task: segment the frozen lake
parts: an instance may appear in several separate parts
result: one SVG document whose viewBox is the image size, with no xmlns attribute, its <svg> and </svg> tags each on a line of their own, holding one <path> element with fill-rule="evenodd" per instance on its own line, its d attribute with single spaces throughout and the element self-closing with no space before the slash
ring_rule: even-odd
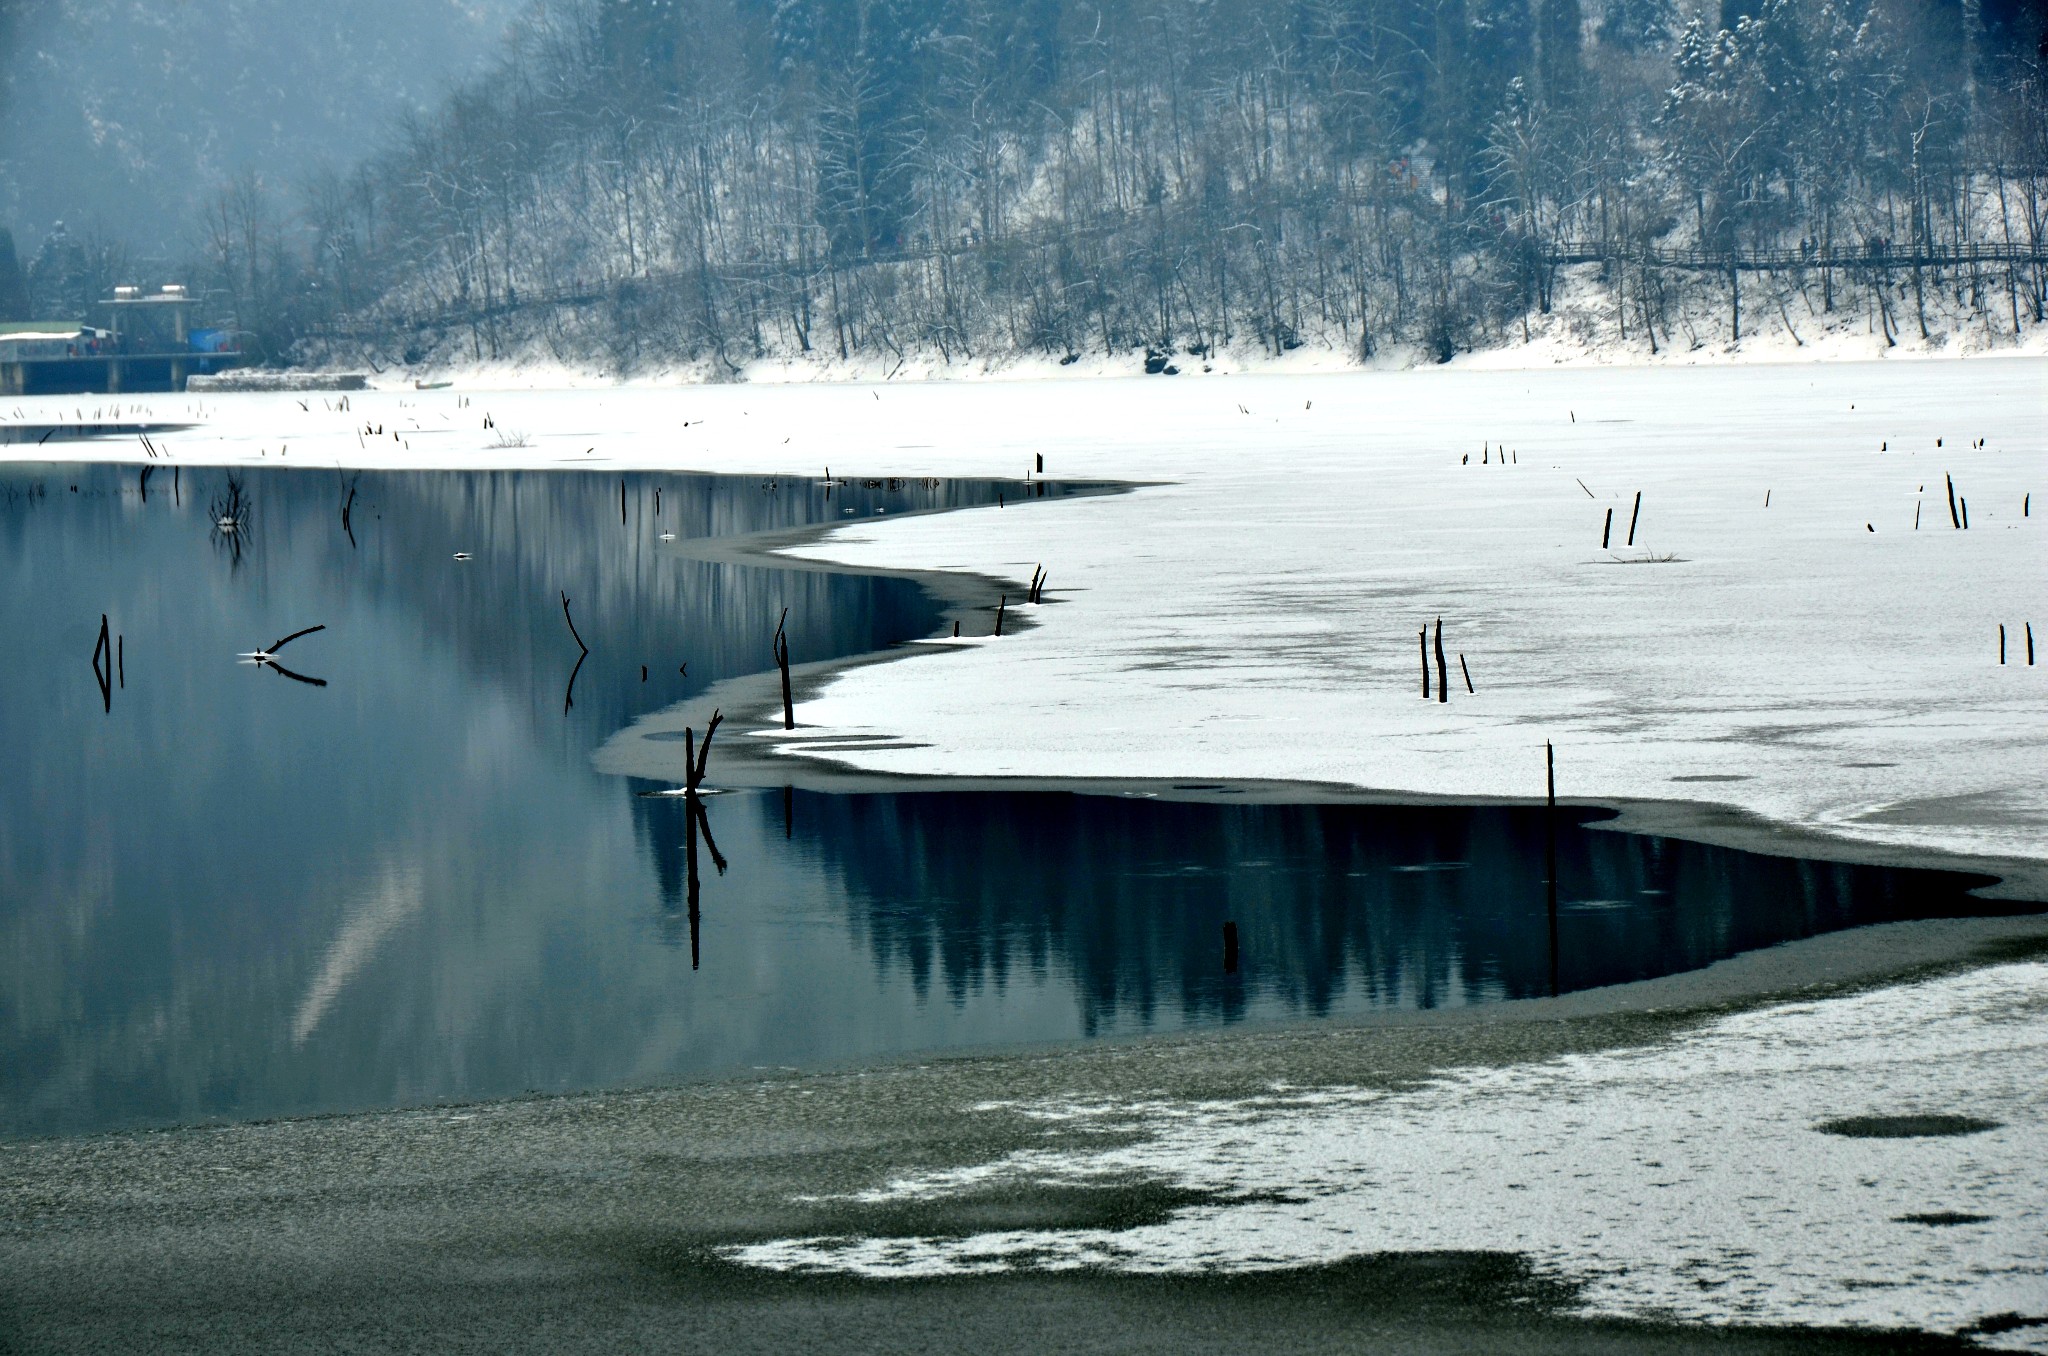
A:
<svg viewBox="0 0 2048 1356">
<path fill-rule="evenodd" d="M 1218 782 L 1162 783 L 1155 798 L 1032 791 L 842 794 L 759 788 L 711 798 L 696 890 L 688 880 L 684 802 L 646 795 L 663 784 L 598 772 L 591 754 L 633 720 L 765 667 L 783 608 L 797 665 L 891 647 L 947 629 L 945 605 L 914 580 L 741 564 L 689 555 L 692 540 L 991 503 L 1014 482 L 860 481 L 547 471 L 239 470 L 178 466 L 13 465 L 0 472 L 0 633 L 10 637 L 0 668 L 0 929 L 10 970 L 0 989 L 0 1135 L 75 1133 L 132 1125 L 269 1117 L 674 1081 L 768 1066 L 815 1068 L 957 1049 L 1490 1002 L 1668 974 L 1752 948 L 1867 922 L 1986 912 L 1960 876 L 1826 865 L 1558 824 L 1556 910 L 1546 886 L 1549 822 L 1542 810 L 1238 804 Z M 290 673 L 237 663 L 237 655 L 318 624 L 277 654 Z M 103 612 L 115 643 L 103 692 L 89 664 Z M 558 599 L 565 591 L 590 655 L 581 665 Z M 214 525 L 235 496 L 236 531 Z M 962 607 L 969 635 L 991 619 Z"/>
</svg>

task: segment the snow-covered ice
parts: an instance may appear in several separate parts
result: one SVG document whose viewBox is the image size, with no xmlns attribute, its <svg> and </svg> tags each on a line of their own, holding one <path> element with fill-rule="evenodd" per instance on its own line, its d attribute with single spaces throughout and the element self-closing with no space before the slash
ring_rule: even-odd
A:
<svg viewBox="0 0 2048 1356">
<path fill-rule="evenodd" d="M 2036 495 L 2048 482 L 2048 360 L 2020 359 L 1531 372 L 1469 370 L 1079 381 L 646 388 L 569 392 L 391 391 L 350 395 L 73 398 L 7 402 L 0 416 L 194 419 L 198 427 L 154 439 L 179 462 L 327 466 L 652 468 L 814 475 L 995 476 L 1101 479 L 1151 482 L 1132 494 L 850 522 L 801 553 L 862 566 L 966 571 L 1023 582 L 1042 561 L 1051 579 L 1038 625 L 984 646 L 913 646 L 903 660 L 846 672 L 798 704 L 803 734 L 855 737 L 861 746 L 789 752 L 879 772 L 988 776 L 1246 778 L 1332 783 L 1400 795 L 1527 798 L 1543 794 L 1543 742 L 1556 742 L 1561 796 L 1706 802 L 1863 846 L 2048 860 L 2048 594 Z M 1421 700 L 1417 629 L 1442 616 L 1454 690 L 1448 706 Z M 650 770 L 674 749 L 624 733 L 599 755 L 607 768 Z M 146 456 L 138 443 L 1 445 L 5 456 Z M 1948 476 L 1971 517 L 1968 532 L 1949 526 Z M 2029 622 L 2040 663 L 2023 662 Z"/>
<path fill-rule="evenodd" d="M 985 1110 L 1041 1117 L 1051 1135 L 1080 1119 L 1136 1137 L 1115 1149 L 1046 1147 L 938 1174 L 895 1180 L 855 1198 L 869 1203 L 983 1192 L 1012 1182 L 1074 1186 L 1154 1182 L 1226 1197 L 1140 1228 L 995 1232 L 959 1238 L 793 1238 L 732 1250 L 751 1266 L 883 1277 L 1085 1267 L 1153 1272 L 1284 1267 L 1384 1252 L 1482 1250 L 1522 1252 L 1548 1274 L 1578 1285 L 1585 1312 L 1697 1322 L 1923 1328 L 1956 1333 L 2005 1314 L 2037 1320 L 1989 1335 L 1990 1345 L 2048 1352 L 2048 964 L 2017 963 L 1857 995 L 1733 1014 L 1673 1043 L 1446 1073 L 1410 1091 L 1284 1090 L 1245 1101 L 992 1105 Z M 1847 1138 L 1818 1128 L 1831 1120 L 1864 1115 L 1961 1115 L 1996 1124 L 1975 1134 L 1905 1138 Z"/>
<path fill-rule="evenodd" d="M 1544 740 L 1557 743 L 1561 795 L 1712 801 L 1843 840 L 2037 859 L 2048 853 L 2048 667 L 2023 665 L 2024 626 L 2043 642 L 2048 556 L 2028 499 L 2048 468 L 2048 367 L 2032 362 L 1532 376 L 1439 374 L 1239 383 L 1224 394 L 1049 388 L 1032 411 L 990 410 L 991 437 L 1020 442 L 1012 417 L 1046 430 L 1048 473 L 1172 481 L 1121 499 L 1062 501 L 846 528 L 808 554 L 854 564 L 965 570 L 1023 579 L 1042 560 L 1051 575 L 1043 625 L 995 647 L 848 673 L 798 712 L 806 725 L 910 738 L 917 748 L 861 750 L 843 761 L 873 771 L 978 775 L 1297 779 L 1451 797 L 1542 795 Z M 1417 629 L 1441 616 L 1453 685 L 1449 705 L 1422 701 Z M 1968 532 L 1950 526 L 1948 475 L 1971 514 Z"/>
</svg>

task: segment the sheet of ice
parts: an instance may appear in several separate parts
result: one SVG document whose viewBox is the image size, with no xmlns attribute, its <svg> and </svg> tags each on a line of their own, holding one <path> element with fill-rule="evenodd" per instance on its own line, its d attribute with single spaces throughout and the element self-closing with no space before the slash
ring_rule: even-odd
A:
<svg viewBox="0 0 2048 1356">
<path fill-rule="evenodd" d="M 1283 1267 L 1386 1252 L 1477 1249 L 1521 1252 L 1551 1275 L 1579 1284 L 1586 1312 L 1710 1323 L 1901 1326 L 1956 1332 L 2003 1314 L 2037 1319 L 1986 1339 L 2011 1349 L 2048 1350 L 2048 964 L 2021 962 L 1864 994 L 1735 1014 L 1675 1043 L 1504 1067 L 1452 1071 L 1412 1091 L 1286 1091 L 1244 1102 L 1051 1104 L 986 1108 L 1043 1118 L 1049 1147 L 958 1170 L 895 1181 L 855 1199 L 943 1198 L 1017 1182 L 1078 1185 L 1152 1181 L 1240 1199 L 1180 1210 L 1167 1222 L 1124 1230 L 1012 1231 L 957 1238 L 795 1238 L 732 1250 L 736 1260 L 766 1269 L 849 1272 L 880 1277 L 1081 1266 L 1150 1272 Z M 1997 1124 L 1977 1134 L 1853 1139 L 1816 1128 L 1836 1117 L 1963 1115 Z M 1057 1136 L 1079 1118 L 1137 1134 L 1126 1148 L 1065 1149 Z"/>
<path fill-rule="evenodd" d="M 2024 665 L 2025 625 L 2043 642 L 2048 554 L 2028 496 L 2048 479 L 2048 365 L 2030 361 L 1915 366 L 1244 381 L 1224 400 L 1049 389 L 1031 423 L 1046 430 L 1048 474 L 1115 473 L 1176 482 L 1120 499 L 1041 503 L 845 529 L 813 554 L 855 564 L 961 569 L 1022 579 L 1043 561 L 1051 578 L 1041 626 L 990 648 L 852 672 L 798 712 L 806 724 L 912 737 L 921 747 L 846 756 L 856 767 L 913 773 L 1294 778 L 1446 796 L 1541 795 L 1544 740 L 1557 743 L 1560 795 L 1711 800 L 1845 839 L 2037 858 L 2048 851 L 2048 667 Z M 1418 629 L 1443 618 L 1452 701 L 1423 701 Z M 1946 476 L 1971 518 L 1968 532 L 1951 527 Z"/>
<path fill-rule="evenodd" d="M 1709 801 L 1836 837 L 1894 847 L 2048 858 L 2048 556 L 2031 503 L 2048 482 L 2048 360 L 1986 360 L 1536 372 L 1459 371 L 870 386 L 742 386 L 566 392 L 382 391 L 355 395 L 72 398 L 0 402 L 0 420 L 157 417 L 199 426 L 153 439 L 176 463 L 701 470 L 791 475 L 1013 476 L 1122 479 L 1157 483 L 1133 494 L 849 523 L 806 553 L 860 565 L 972 571 L 1023 582 L 1042 561 L 1051 581 L 1035 627 L 984 645 L 914 647 L 902 661 L 847 672 L 797 708 L 804 730 L 861 741 L 810 754 L 867 769 L 921 774 L 1302 779 L 1407 793 L 1472 797 L 1541 795 L 1544 740 L 1556 742 L 1560 795 Z M 1417 629 L 1442 617 L 1453 700 L 1422 701 Z M 0 456 L 147 456 L 140 443 L 0 444 Z M 673 749 L 624 735 L 605 751 L 606 766 L 652 766 Z M 1971 516 L 1968 532 L 1950 526 L 1946 476 Z M 2031 622 L 2038 663 L 2023 662 Z"/>
</svg>

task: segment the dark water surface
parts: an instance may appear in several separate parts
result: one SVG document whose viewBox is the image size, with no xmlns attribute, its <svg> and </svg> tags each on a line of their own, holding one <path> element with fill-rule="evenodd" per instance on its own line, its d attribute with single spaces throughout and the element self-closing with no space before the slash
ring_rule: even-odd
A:
<svg viewBox="0 0 2048 1356">
<path fill-rule="evenodd" d="M 1816 864 L 1561 825 L 1554 952 L 1541 811 L 1258 805 L 1047 793 L 727 794 L 710 799 L 692 909 L 684 805 L 591 769 L 589 753 L 635 717 L 770 664 L 769 638 L 785 606 L 795 664 L 888 647 L 940 629 L 941 609 L 916 583 L 688 560 L 660 541 L 991 501 L 1017 487 L 949 481 L 840 485 L 727 477 L 543 473 L 246 472 L 235 534 L 214 530 L 230 490 L 220 469 L 0 468 L 0 1136 L 274 1116 L 610 1086 L 1093 1035 L 1482 1002 L 1672 973 L 1758 946 L 1874 921 L 1987 912 L 1962 877 Z M 319 623 L 278 654 L 300 681 L 235 656 Z M 118 643 L 103 691 L 90 665 L 103 612 Z M 591 655 L 580 667 L 559 604 L 565 590 Z M 1224 924 L 1237 929 L 1236 969 L 1225 965 Z"/>
</svg>

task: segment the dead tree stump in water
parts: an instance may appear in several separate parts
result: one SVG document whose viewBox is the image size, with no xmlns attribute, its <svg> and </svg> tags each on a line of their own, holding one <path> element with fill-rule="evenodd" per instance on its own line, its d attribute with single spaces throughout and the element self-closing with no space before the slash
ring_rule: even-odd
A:
<svg viewBox="0 0 2048 1356">
<path fill-rule="evenodd" d="M 785 730 L 794 730 L 793 706 L 789 665 L 789 651 L 785 628 L 788 608 L 784 608 L 772 642 L 773 654 L 779 670 L 782 698 Z"/>
</svg>

